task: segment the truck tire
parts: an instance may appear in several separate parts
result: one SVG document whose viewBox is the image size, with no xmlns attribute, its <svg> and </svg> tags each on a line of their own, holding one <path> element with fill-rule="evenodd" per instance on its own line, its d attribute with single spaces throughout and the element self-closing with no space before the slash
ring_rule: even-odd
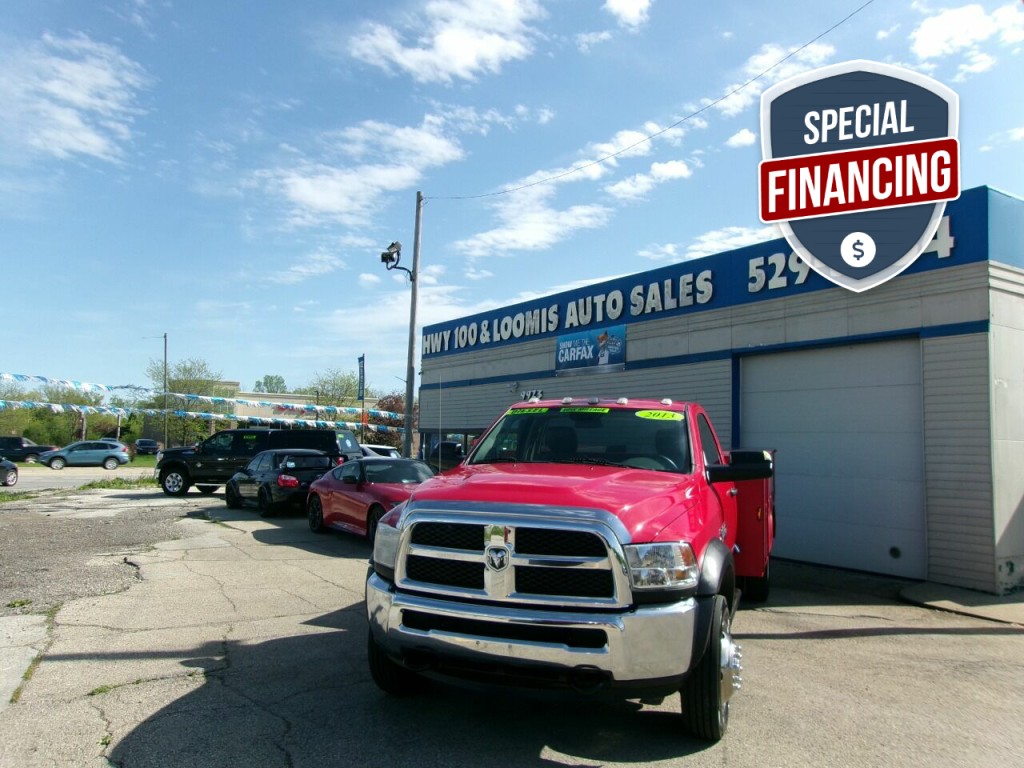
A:
<svg viewBox="0 0 1024 768">
<path fill-rule="evenodd" d="M 204 495 L 211 495 L 216 491 L 218 486 L 214 485 L 196 485 L 197 489 Z"/>
<path fill-rule="evenodd" d="M 161 471 L 159 476 L 159 480 L 162 490 L 166 495 L 177 496 L 182 496 L 186 494 L 191 484 L 187 476 L 182 470 L 175 468 L 168 468 Z"/>
<path fill-rule="evenodd" d="M 381 690 L 393 696 L 400 697 L 412 695 L 421 691 L 425 682 L 423 678 L 392 661 L 374 640 L 372 631 L 368 631 L 368 663 L 373 681 Z"/>
<path fill-rule="evenodd" d="M 30 453 L 25 456 L 26 463 L 37 463 L 39 460 L 39 455 L 36 453 Z"/>
<path fill-rule="evenodd" d="M 744 577 L 741 587 L 743 599 L 750 602 L 757 603 L 762 603 L 768 600 L 770 589 L 770 559 L 765 568 L 765 574 L 761 577 Z"/>
<path fill-rule="evenodd" d="M 740 650 L 733 640 L 731 633 L 731 616 L 726 598 L 721 595 L 715 595 L 709 638 L 706 652 L 683 684 L 680 693 L 683 717 L 688 731 L 696 737 L 711 741 L 719 741 L 726 732 L 729 715 L 729 700 L 735 688 L 739 687 Z"/>
</svg>

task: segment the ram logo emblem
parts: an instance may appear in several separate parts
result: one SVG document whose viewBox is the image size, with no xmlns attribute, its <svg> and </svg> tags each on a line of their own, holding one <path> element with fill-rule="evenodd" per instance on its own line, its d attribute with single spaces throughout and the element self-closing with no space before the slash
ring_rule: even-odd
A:
<svg viewBox="0 0 1024 768">
<path fill-rule="evenodd" d="M 485 559 L 488 569 L 495 572 L 501 572 L 508 568 L 510 561 L 510 550 L 504 546 L 490 546 L 485 551 Z"/>
</svg>

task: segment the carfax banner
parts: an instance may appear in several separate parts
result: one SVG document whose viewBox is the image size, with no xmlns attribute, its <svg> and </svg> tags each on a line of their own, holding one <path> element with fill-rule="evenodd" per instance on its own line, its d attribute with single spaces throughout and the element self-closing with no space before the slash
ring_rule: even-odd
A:
<svg viewBox="0 0 1024 768">
<path fill-rule="evenodd" d="M 615 325 L 557 337 L 555 371 L 559 375 L 623 370 L 625 362 L 626 340 L 626 326 Z"/>
<path fill-rule="evenodd" d="M 907 69 L 871 61 L 852 61 L 806 72 L 767 89 L 762 96 L 761 120 L 763 159 L 759 171 L 760 217 L 767 223 L 777 222 L 791 247 L 812 269 L 836 284 L 858 293 L 886 282 L 910 266 L 927 247 L 941 221 L 946 202 L 959 197 L 958 97 L 952 90 L 930 78 Z"/>
</svg>

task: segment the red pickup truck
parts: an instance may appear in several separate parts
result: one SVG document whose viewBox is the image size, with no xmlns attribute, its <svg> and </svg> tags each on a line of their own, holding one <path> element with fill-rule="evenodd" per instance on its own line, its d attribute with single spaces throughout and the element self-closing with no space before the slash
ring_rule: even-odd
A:
<svg viewBox="0 0 1024 768">
<path fill-rule="evenodd" d="M 722 451 L 705 409 L 696 404 L 659 400 L 567 399 L 517 402 L 495 421 L 459 466 L 427 481 L 379 522 L 366 587 L 369 668 L 376 684 L 389 694 L 402 695 L 418 691 L 425 677 L 475 686 L 508 686 L 576 696 L 610 696 L 659 702 L 678 690 L 686 729 L 702 739 L 719 740 L 727 728 L 731 694 L 740 687 L 741 653 L 730 632 L 741 591 L 755 601 L 768 597 L 769 555 L 774 535 L 773 454 L 768 451 Z"/>
</svg>

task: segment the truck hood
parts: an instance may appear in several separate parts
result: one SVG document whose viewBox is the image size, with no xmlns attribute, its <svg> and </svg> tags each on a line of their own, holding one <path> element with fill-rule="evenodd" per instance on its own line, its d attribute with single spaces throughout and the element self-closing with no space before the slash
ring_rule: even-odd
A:
<svg viewBox="0 0 1024 768">
<path fill-rule="evenodd" d="M 421 484 L 411 497 L 411 504 L 426 502 L 442 504 L 446 502 L 509 503 L 566 508 L 575 507 L 607 511 L 620 519 L 634 542 L 649 542 L 659 540 L 689 540 L 700 531 L 703 521 L 696 518 L 702 508 L 697 499 L 698 484 L 692 475 L 599 465 L 510 463 L 500 464 L 462 465 Z"/>
</svg>

